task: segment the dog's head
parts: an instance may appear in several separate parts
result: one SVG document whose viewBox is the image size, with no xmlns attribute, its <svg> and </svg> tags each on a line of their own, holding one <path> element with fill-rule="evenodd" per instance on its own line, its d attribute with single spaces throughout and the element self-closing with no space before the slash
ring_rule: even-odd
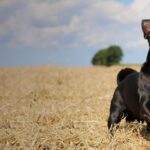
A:
<svg viewBox="0 0 150 150">
<path fill-rule="evenodd" d="M 148 39 L 149 42 L 150 38 L 150 19 L 145 19 L 143 20 L 142 21 L 142 28 L 145 40 L 146 39 Z"/>
</svg>

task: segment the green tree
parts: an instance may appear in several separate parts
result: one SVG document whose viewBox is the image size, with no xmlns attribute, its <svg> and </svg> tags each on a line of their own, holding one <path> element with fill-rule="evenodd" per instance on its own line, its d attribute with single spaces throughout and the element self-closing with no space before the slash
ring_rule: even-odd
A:
<svg viewBox="0 0 150 150">
<path fill-rule="evenodd" d="M 92 60 L 92 64 L 95 65 L 103 65 L 110 66 L 115 64 L 119 64 L 122 58 L 123 54 L 122 49 L 118 46 L 114 45 L 109 47 L 108 48 L 99 50 L 94 56 Z"/>
<path fill-rule="evenodd" d="M 92 60 L 92 64 L 97 65 L 102 65 L 106 64 L 106 61 L 108 60 L 104 59 L 108 56 L 106 56 L 107 54 L 107 50 L 105 49 L 101 49 L 103 50 L 98 51 L 95 55 Z"/>
</svg>

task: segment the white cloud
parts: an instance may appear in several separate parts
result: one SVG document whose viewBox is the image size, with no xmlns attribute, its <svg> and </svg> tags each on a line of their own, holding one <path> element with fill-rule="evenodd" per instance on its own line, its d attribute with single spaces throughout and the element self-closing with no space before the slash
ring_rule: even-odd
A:
<svg viewBox="0 0 150 150">
<path fill-rule="evenodd" d="M 124 7 L 125 8 L 121 11 L 120 12 L 116 17 L 116 20 L 117 18 L 120 22 L 125 23 L 137 23 L 141 21 L 142 19 L 146 19 L 149 18 L 150 11 L 149 6 L 150 8 L 150 1 L 146 0 L 144 1 L 138 0 L 134 0 L 132 4 L 128 6 Z"/>
<path fill-rule="evenodd" d="M 133 41 L 129 41 L 125 44 L 125 48 L 134 49 L 136 49 L 138 47 L 142 47 L 146 45 L 147 44 L 148 45 L 146 40 L 142 39 L 144 38 L 139 38 L 139 40 Z"/>
<path fill-rule="evenodd" d="M 119 43 L 123 44 L 125 48 L 134 48 L 143 46 L 142 40 L 139 41 L 139 39 L 142 35 L 140 26 L 140 22 L 142 18 L 147 18 L 150 13 L 150 9 L 148 9 L 149 3 L 148 1 L 134 0 L 132 4 L 128 5 L 123 4 L 118 1 L 112 0 L 99 0 L 101 1 L 93 0 L 78 0 L 74 1 L 66 0 L 26 0 L 27 1 L 14 0 L 13 2 L 10 0 L 0 1 L 1 12 L 0 15 L 0 38 L 6 37 L 4 43 L 0 41 L 1 46 L 9 47 L 13 46 L 34 47 L 46 47 L 66 45 L 71 46 L 77 45 L 80 46 L 86 45 L 87 46 L 93 46 L 97 44 L 104 45 L 110 43 Z M 8 13 L 1 13 L 4 11 L 10 7 L 12 12 Z M 13 7 L 17 9 L 12 9 Z"/>
</svg>

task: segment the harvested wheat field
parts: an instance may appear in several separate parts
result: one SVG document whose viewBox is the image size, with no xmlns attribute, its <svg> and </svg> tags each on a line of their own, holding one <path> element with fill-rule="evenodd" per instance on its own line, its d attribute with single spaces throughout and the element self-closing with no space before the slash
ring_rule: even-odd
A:
<svg viewBox="0 0 150 150">
<path fill-rule="evenodd" d="M 120 124 L 120 128 L 116 132 L 112 139 L 108 133 L 107 126 L 107 121 L 110 103 L 113 92 L 116 86 L 116 75 L 118 71 L 127 66 L 116 66 L 108 68 L 104 67 L 70 68 L 47 66 L 41 66 L 39 67 L 11 68 L 1 68 L 0 71 L 0 149 L 4 150 L 11 149 L 15 149 L 47 150 L 57 150 L 61 149 L 68 150 L 146 150 L 150 149 L 150 136 L 146 130 L 146 124 L 140 124 L 136 122 L 128 124 L 123 120 Z M 140 66 L 129 66 L 139 71 Z"/>
</svg>

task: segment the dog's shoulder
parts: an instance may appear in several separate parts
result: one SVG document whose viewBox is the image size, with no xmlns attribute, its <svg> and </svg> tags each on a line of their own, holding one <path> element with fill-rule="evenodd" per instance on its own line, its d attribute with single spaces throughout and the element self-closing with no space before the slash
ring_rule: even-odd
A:
<svg viewBox="0 0 150 150">
<path fill-rule="evenodd" d="M 144 82 L 146 84 L 150 84 L 150 75 L 146 74 L 142 72 L 140 72 L 139 75 L 138 81 L 140 82 Z"/>
<path fill-rule="evenodd" d="M 150 75 L 146 74 L 145 74 L 142 72 L 139 73 L 138 84 L 138 88 L 139 94 L 141 93 L 145 94 L 143 93 L 150 95 Z"/>
</svg>

